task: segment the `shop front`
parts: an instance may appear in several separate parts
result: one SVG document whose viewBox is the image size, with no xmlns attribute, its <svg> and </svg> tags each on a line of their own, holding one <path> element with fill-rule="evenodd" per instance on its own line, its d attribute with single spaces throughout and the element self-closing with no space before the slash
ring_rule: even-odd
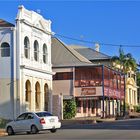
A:
<svg viewBox="0 0 140 140">
<path fill-rule="evenodd" d="M 99 97 L 76 97 L 77 110 L 77 114 L 76 117 L 91 116 L 100 116 L 100 111 L 101 101 L 97 98 Z"/>
<path fill-rule="evenodd" d="M 122 115 L 124 110 L 123 111 L 124 101 L 124 80 L 125 82 L 124 76 L 122 73 L 115 71 L 107 67 L 103 66 L 93 66 L 91 67 L 76 67 L 75 70 L 74 95 L 76 101 L 77 107 L 77 112 L 76 117 L 94 116 L 107 117 L 113 117 L 117 115 Z"/>
</svg>

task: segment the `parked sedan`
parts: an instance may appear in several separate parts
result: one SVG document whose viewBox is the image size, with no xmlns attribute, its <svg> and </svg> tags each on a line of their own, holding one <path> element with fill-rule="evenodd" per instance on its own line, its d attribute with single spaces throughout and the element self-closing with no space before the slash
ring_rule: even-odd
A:
<svg viewBox="0 0 140 140">
<path fill-rule="evenodd" d="M 27 112 L 25 113 L 24 113 L 18 116 L 16 120 L 9 122 L 6 126 L 6 133 L 7 131 L 8 135 L 12 135 L 18 132 L 25 132 L 35 134 L 42 130 L 49 130 L 53 133 L 56 132 L 57 129 L 61 127 L 61 122 L 59 122 L 59 120 L 57 116 L 54 116 L 48 112 Z"/>
</svg>

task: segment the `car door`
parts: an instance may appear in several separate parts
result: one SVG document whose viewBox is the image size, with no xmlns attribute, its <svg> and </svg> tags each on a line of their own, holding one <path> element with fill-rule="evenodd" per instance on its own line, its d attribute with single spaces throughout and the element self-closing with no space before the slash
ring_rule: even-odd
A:
<svg viewBox="0 0 140 140">
<path fill-rule="evenodd" d="M 25 118 L 24 123 L 24 127 L 25 131 L 30 131 L 31 129 L 31 125 L 34 124 L 34 114 L 32 113 L 28 113 Z"/>
<path fill-rule="evenodd" d="M 14 122 L 14 128 L 15 132 L 19 132 L 24 131 L 24 121 L 27 114 L 28 113 L 24 113 L 19 116 L 17 118 Z"/>
</svg>

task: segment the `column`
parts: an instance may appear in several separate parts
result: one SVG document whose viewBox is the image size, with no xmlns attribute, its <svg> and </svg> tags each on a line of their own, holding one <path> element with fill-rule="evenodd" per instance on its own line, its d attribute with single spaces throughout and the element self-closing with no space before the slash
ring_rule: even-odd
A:
<svg viewBox="0 0 140 140">
<path fill-rule="evenodd" d="M 22 73 L 22 82 L 21 80 L 22 85 L 20 86 L 22 86 L 21 90 L 22 88 L 21 94 L 22 92 L 22 106 L 21 109 L 22 107 L 22 112 L 29 111 L 27 110 L 26 109 L 25 95 L 25 83 L 26 81 L 25 80 L 24 73 Z M 28 109 L 28 106 L 27 107 Z"/>
<path fill-rule="evenodd" d="M 131 93 L 130 91 L 131 100 L 131 104 L 133 104 L 133 94 L 132 89 L 130 89 Z"/>
<path fill-rule="evenodd" d="M 81 100 L 81 115 L 83 115 L 83 100 Z"/>
<path fill-rule="evenodd" d="M 137 98 L 138 94 L 137 96 L 137 91 L 135 91 L 135 105 L 138 105 L 138 96 Z"/>
<path fill-rule="evenodd" d="M 129 87 L 129 104 L 131 104 L 131 89 Z"/>
<path fill-rule="evenodd" d="M 62 121 L 63 119 L 63 97 L 62 92 L 59 96 L 59 102 L 60 110 L 59 108 L 60 113 L 60 117 Z"/>
<path fill-rule="evenodd" d="M 114 116 L 116 116 L 117 108 L 117 103 L 115 99 L 114 100 Z"/>
<path fill-rule="evenodd" d="M 92 114 L 92 109 L 91 104 L 92 100 L 91 99 L 87 102 L 89 102 L 88 105 L 88 110 L 90 117 Z"/>
<path fill-rule="evenodd" d="M 132 104 L 134 107 L 135 103 L 135 99 L 134 90 L 132 90 Z"/>
<path fill-rule="evenodd" d="M 49 100 L 48 104 L 51 106 L 49 108 L 50 110 L 51 113 L 53 109 L 52 101 L 53 103 L 53 99 L 52 86 L 52 80 L 49 80 L 49 85 L 48 83 L 49 88 L 48 86 L 49 90 Z"/>
<path fill-rule="evenodd" d="M 88 116 L 88 110 L 89 112 L 88 107 L 88 99 L 86 99 L 86 116 Z"/>
<path fill-rule="evenodd" d="M 130 104 L 128 103 L 130 103 L 129 100 L 129 88 L 127 88 L 126 91 L 127 91 L 126 94 L 126 103 Z"/>
<path fill-rule="evenodd" d="M 41 101 L 40 106 L 40 110 L 43 111 L 44 111 L 44 83 L 42 78 L 40 81 L 40 103 Z"/>
<path fill-rule="evenodd" d="M 98 108 L 97 104 L 98 106 L 97 101 L 98 100 L 93 100 L 94 104 L 94 113 L 97 117 L 98 114 L 98 111 L 97 106 Z"/>
<path fill-rule="evenodd" d="M 105 107 L 106 105 L 104 100 L 101 100 L 101 117 L 104 117 L 102 118 L 106 117 L 105 114 L 105 110 L 106 112 Z"/>
<path fill-rule="evenodd" d="M 103 100 L 101 100 L 101 117 L 104 117 L 103 112 L 104 108 L 103 110 Z"/>
<path fill-rule="evenodd" d="M 32 89 L 31 96 L 31 111 L 35 111 L 35 83 L 37 81 L 33 78 L 32 77 L 31 89 Z"/>
<path fill-rule="evenodd" d="M 115 110 L 114 99 L 112 101 L 112 115 L 115 116 L 115 112 L 114 114 Z"/>
</svg>

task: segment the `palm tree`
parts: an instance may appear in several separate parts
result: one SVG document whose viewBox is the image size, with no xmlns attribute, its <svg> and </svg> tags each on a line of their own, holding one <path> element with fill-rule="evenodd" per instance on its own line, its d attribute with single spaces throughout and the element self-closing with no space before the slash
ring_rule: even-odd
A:
<svg viewBox="0 0 140 140">
<path fill-rule="evenodd" d="M 112 62 L 116 63 L 115 64 L 114 68 L 115 66 L 115 69 L 118 64 L 120 70 L 125 74 L 126 74 L 130 71 L 132 71 L 136 72 L 137 68 L 137 64 L 135 59 L 132 57 L 131 53 L 127 53 L 126 55 L 121 47 L 119 50 L 119 56 L 113 56 L 112 58 Z M 124 116 L 125 114 L 126 106 L 125 99 L 124 102 Z"/>
<path fill-rule="evenodd" d="M 137 70 L 137 66 L 136 61 L 132 56 L 131 53 L 124 54 L 124 52 L 122 48 L 120 48 L 119 51 L 119 56 L 113 56 L 111 60 L 112 60 L 113 63 L 111 64 L 115 63 L 115 66 L 113 67 L 116 67 L 116 65 L 119 65 L 120 70 L 126 74 L 129 70 L 131 70 L 135 72 Z"/>
</svg>

